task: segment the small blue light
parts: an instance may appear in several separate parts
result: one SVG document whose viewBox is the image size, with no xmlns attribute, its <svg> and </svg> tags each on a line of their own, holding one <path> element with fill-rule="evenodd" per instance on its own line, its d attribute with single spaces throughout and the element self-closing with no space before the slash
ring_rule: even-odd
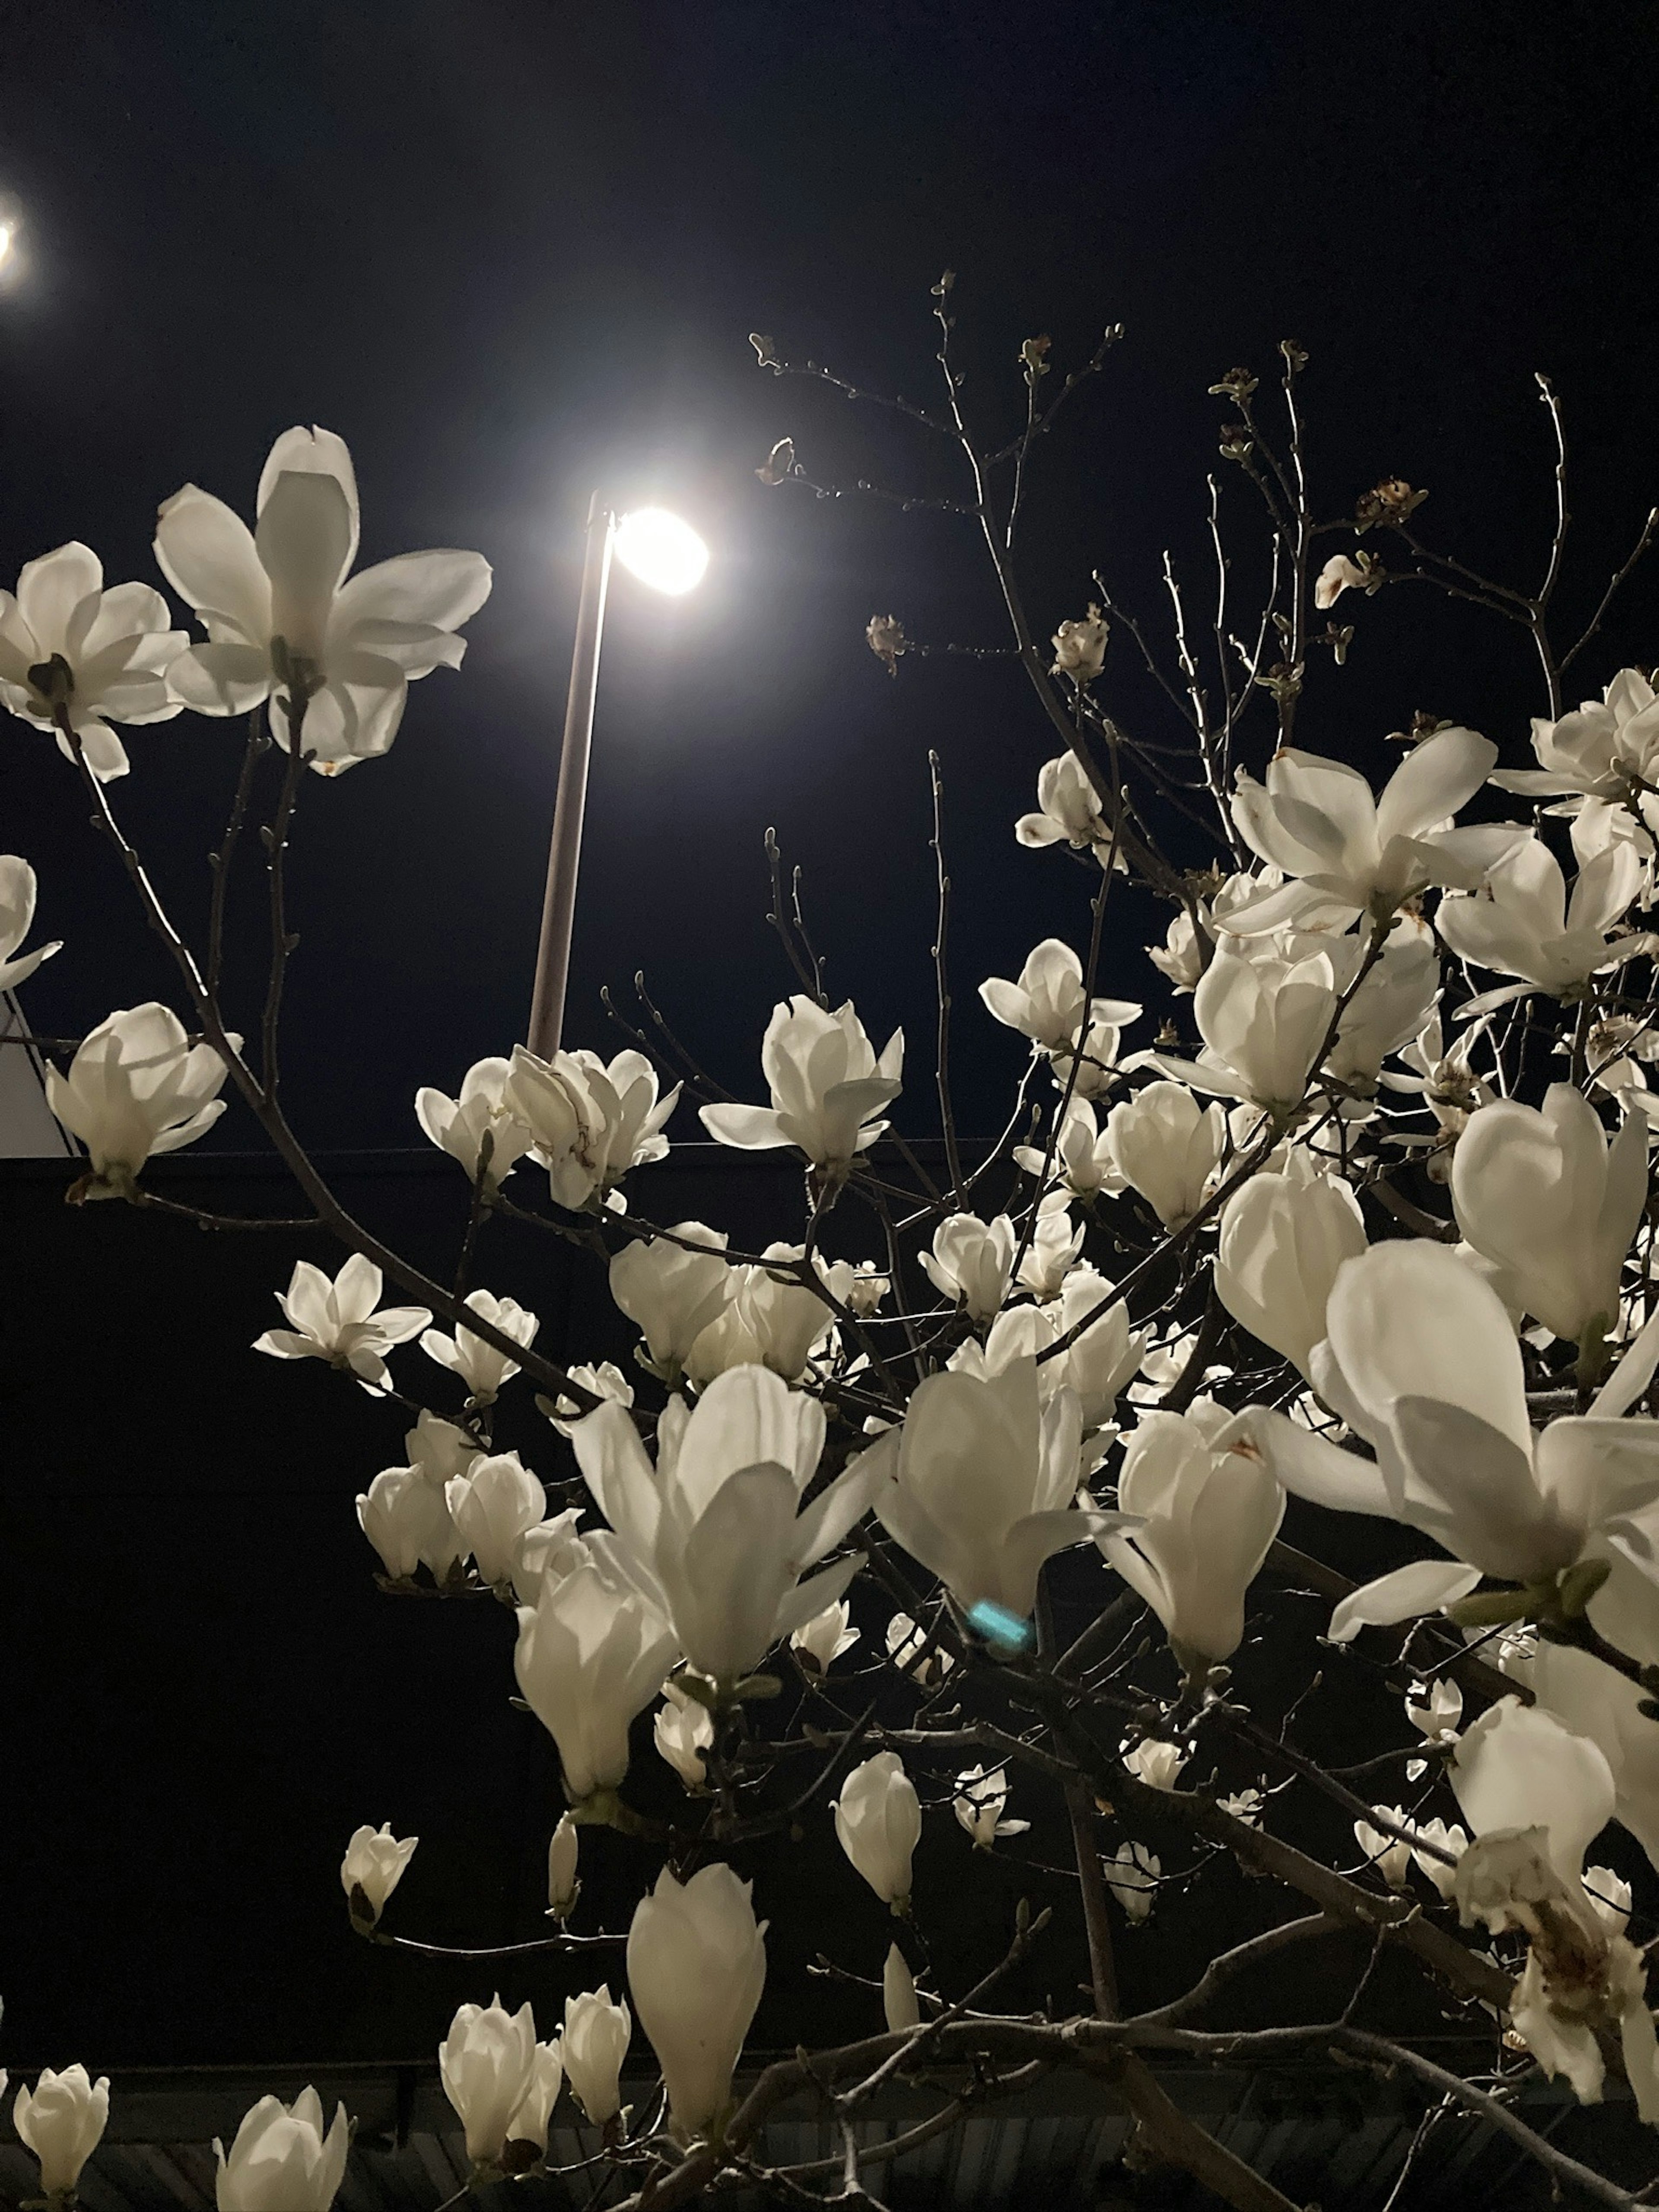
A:
<svg viewBox="0 0 1659 2212">
<path fill-rule="evenodd" d="M 994 1601 L 981 1599 L 968 1609 L 967 1621 L 994 1646 L 1021 1652 L 1035 1644 L 1035 1632 L 1031 1624 Z"/>
</svg>

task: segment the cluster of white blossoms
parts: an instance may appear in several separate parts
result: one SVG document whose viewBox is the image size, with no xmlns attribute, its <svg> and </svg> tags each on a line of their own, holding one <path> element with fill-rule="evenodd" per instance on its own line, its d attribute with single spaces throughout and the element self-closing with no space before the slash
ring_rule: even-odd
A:
<svg viewBox="0 0 1659 2212">
<path fill-rule="evenodd" d="M 549 1911 L 564 1929 L 582 1828 L 642 1829 L 622 1793 L 647 1736 L 703 1826 L 633 1911 L 624 2003 L 605 1987 L 567 1999 L 562 2033 L 538 2043 L 531 2006 L 463 2005 L 439 2059 L 477 2180 L 538 2171 L 562 2091 L 615 2143 L 625 2135 L 620 2079 L 636 2018 L 659 2064 L 674 2137 L 719 2142 L 766 1975 L 765 1928 L 726 1850 L 742 1834 L 763 1717 L 788 1682 L 829 1764 L 787 1817 L 831 1823 L 852 1870 L 902 1924 L 878 1979 L 892 2035 L 928 2034 L 908 1949 L 925 1830 L 960 1852 L 1018 1850 L 1037 1793 L 1100 1747 L 1038 1754 L 1038 1694 L 981 1726 L 971 1698 L 1059 1673 L 1066 1711 L 1152 1620 L 1163 1639 L 1114 1712 L 1137 1716 L 1091 1802 L 1119 1825 L 1084 1884 L 1144 1924 L 1183 1863 L 1135 1832 L 1197 1803 L 1242 1853 L 1276 1815 L 1267 1775 L 1225 1789 L 1207 1758 L 1286 1513 L 1371 1516 L 1390 1565 L 1320 1617 L 1337 1652 L 1381 1629 L 1418 1664 L 1397 1803 L 1355 1821 L 1355 1894 L 1516 1939 L 1508 2021 L 1541 2066 L 1593 2100 L 1615 2045 L 1644 2119 L 1659 2119 L 1659 2059 L 1626 1883 L 1584 1855 L 1611 1821 L 1659 1867 L 1659 1346 L 1650 1153 L 1659 1137 L 1652 908 L 1659 814 L 1659 701 L 1633 670 L 1595 702 L 1534 726 L 1537 769 L 1500 769 L 1498 745 L 1461 726 L 1421 735 L 1378 794 L 1348 762 L 1285 744 L 1224 795 L 1231 871 L 1176 878 L 1180 908 L 1150 957 L 1168 1018 L 1127 1051 L 1145 1006 L 1097 990 L 1099 957 L 1048 938 L 980 997 L 1030 1048 L 1002 1142 L 921 1163 L 893 1130 L 905 1045 L 805 990 L 775 1008 L 759 1048 L 768 1104 L 705 1096 L 698 1118 L 717 1146 L 798 1156 L 806 1215 L 757 1251 L 700 1221 L 653 1222 L 631 1176 L 664 1159 L 683 1094 L 642 1050 L 504 1051 L 416 1099 L 417 1121 L 473 1193 L 463 1283 L 510 1175 L 546 1174 L 546 1224 L 586 1249 L 586 1329 L 602 1286 L 636 1336 L 635 1378 L 608 1359 L 559 1367 L 532 1308 L 499 1287 L 386 1306 L 382 1266 L 358 1250 L 333 1274 L 301 1261 L 259 1352 L 318 1362 L 422 1411 L 356 1504 L 389 1591 L 492 1594 L 513 1610 L 518 1698 L 550 1737 L 568 1809 L 550 1845 Z M 410 679 L 456 663 L 489 571 L 470 554 L 411 555 L 356 574 L 357 492 L 341 441 L 299 429 L 277 441 L 258 487 L 255 528 L 192 486 L 162 507 L 156 556 L 208 634 L 191 644 L 149 586 L 107 591 L 84 547 L 33 562 L 0 609 L 0 698 L 106 779 L 129 766 L 111 725 L 265 707 L 274 736 L 331 774 L 391 744 Z M 210 1127 L 233 1054 L 152 1004 L 110 1014 L 49 1079 L 52 1106 L 89 1153 L 92 1194 L 132 1199 L 146 1163 Z M 255 2106 L 220 2167 L 222 2212 L 325 2212 L 343 2172 L 347 2136 L 311 2094 Z M 1091 854 L 1091 895 L 1114 892 L 1125 815 L 1079 749 L 1047 763 L 1019 842 Z M 18 2106 L 48 2193 L 73 2188 L 108 2100 L 73 2069 Z M 364 1826 L 341 1869 L 354 1925 L 374 1937 L 416 1845 Z M 0 859 L 0 981 L 21 981 L 56 945 L 19 954 L 36 903 L 33 871 Z M 1060 629 L 1053 673 L 1080 707 L 1104 667 L 1106 620 L 1095 610 Z M 905 1724 L 838 1705 L 838 1668 L 902 1690 Z M 1552 803 L 1531 822 L 1455 819 L 1486 788 Z M 1060 1590 L 1085 1622 L 1074 1665 L 1053 1641 Z M 537 1386 L 540 1425 L 502 1449 L 495 1428 Z M 1376 578 L 1342 556 L 1322 594 Z"/>
</svg>

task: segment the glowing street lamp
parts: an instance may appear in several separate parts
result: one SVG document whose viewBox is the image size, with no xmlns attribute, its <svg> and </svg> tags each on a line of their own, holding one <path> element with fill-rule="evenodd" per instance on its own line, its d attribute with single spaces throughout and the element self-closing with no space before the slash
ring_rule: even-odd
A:
<svg viewBox="0 0 1659 2212">
<path fill-rule="evenodd" d="M 689 525 L 665 509 L 649 507 L 619 517 L 595 495 L 590 510 L 533 995 L 526 1042 L 531 1052 L 545 1060 L 559 1048 L 568 978 L 605 600 L 613 553 L 635 576 L 656 591 L 676 596 L 694 589 L 708 567 L 708 547 Z"/>
</svg>

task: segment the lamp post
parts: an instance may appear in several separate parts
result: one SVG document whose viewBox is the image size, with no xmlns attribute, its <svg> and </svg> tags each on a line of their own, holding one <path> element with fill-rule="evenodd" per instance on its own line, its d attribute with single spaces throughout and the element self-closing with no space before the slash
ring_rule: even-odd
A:
<svg viewBox="0 0 1659 2212">
<path fill-rule="evenodd" d="M 586 546 L 527 1043 L 533 1054 L 547 1060 L 559 1049 L 568 979 L 605 611 L 613 553 L 641 582 L 675 597 L 695 587 L 708 567 L 708 548 L 688 524 L 662 508 L 645 508 L 619 516 L 595 494 L 589 506 Z"/>
</svg>

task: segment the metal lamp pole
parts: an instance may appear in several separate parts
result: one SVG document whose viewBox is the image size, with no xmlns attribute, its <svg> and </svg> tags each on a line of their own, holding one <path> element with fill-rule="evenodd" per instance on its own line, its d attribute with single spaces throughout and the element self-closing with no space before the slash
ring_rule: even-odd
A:
<svg viewBox="0 0 1659 2212">
<path fill-rule="evenodd" d="M 535 1056 L 549 1060 L 559 1048 L 568 973 L 605 609 L 617 519 L 595 492 L 590 504 L 578 614 L 527 1043 Z"/>
</svg>

